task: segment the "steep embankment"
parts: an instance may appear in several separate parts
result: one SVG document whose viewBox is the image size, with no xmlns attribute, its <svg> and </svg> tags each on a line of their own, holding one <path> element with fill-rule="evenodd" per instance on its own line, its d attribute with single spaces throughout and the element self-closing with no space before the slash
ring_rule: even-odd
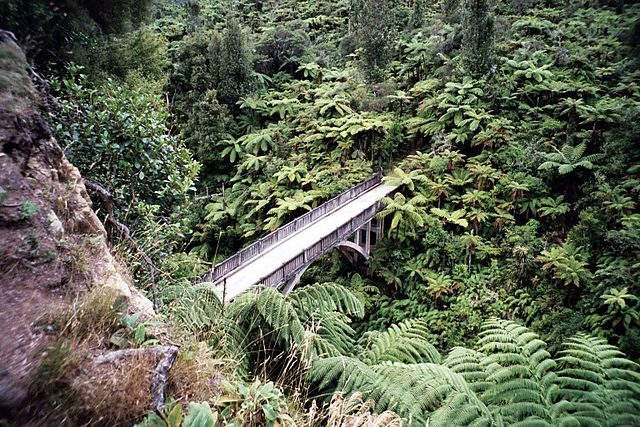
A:
<svg viewBox="0 0 640 427">
<path fill-rule="evenodd" d="M 116 294 L 128 298 L 130 310 L 153 315 L 151 303 L 130 286 L 109 251 L 103 226 L 91 207 L 91 203 L 79 172 L 65 157 L 39 110 L 41 99 L 30 79 L 28 66 L 11 33 L 0 30 L 0 323 L 0 409 L 18 408 L 28 398 L 30 385 L 41 362 L 42 349 L 57 337 L 56 324 L 49 320 L 51 313 L 63 311 L 80 296 L 90 290 L 103 287 L 115 289 Z"/>
</svg>

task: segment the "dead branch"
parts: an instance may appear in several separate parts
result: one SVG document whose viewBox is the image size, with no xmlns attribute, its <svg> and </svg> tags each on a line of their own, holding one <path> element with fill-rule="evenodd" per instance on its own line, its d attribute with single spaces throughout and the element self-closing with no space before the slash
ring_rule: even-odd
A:
<svg viewBox="0 0 640 427">
<path fill-rule="evenodd" d="M 154 410 L 161 410 L 164 408 L 165 392 L 169 372 L 174 364 L 178 354 L 178 347 L 174 346 L 157 346 L 151 347 L 119 350 L 107 353 L 99 356 L 94 359 L 95 364 L 113 363 L 120 360 L 138 356 L 143 356 L 152 355 L 161 357 L 154 371 L 151 381 L 152 406 Z"/>
<path fill-rule="evenodd" d="M 107 215 L 106 220 L 121 236 L 128 241 L 130 245 L 141 257 L 146 265 L 151 277 L 152 295 L 154 311 L 158 311 L 157 298 L 157 291 L 156 276 L 157 268 L 151 259 L 146 253 L 131 236 L 129 228 L 118 220 L 115 214 L 115 204 L 113 196 L 106 188 L 94 181 L 84 178 L 85 187 L 97 195 L 100 200 L 102 206 L 105 210 Z M 112 240 L 112 236 L 109 232 L 109 240 Z"/>
</svg>

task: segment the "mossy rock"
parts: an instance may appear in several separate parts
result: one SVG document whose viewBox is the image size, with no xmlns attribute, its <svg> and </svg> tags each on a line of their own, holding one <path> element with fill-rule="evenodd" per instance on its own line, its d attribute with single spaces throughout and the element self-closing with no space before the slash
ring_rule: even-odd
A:
<svg viewBox="0 0 640 427">
<path fill-rule="evenodd" d="M 6 32 L 0 32 L 0 105 L 12 112 L 17 112 L 24 108 L 26 99 L 32 101 L 36 98 L 32 88 L 28 72 L 29 67 L 22 52 Z"/>
</svg>

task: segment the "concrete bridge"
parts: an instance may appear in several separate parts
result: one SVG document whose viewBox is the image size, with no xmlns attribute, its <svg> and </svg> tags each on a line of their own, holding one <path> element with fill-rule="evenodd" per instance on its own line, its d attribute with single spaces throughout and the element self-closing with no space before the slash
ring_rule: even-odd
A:
<svg viewBox="0 0 640 427">
<path fill-rule="evenodd" d="M 286 295 L 293 289 L 306 269 L 317 259 L 334 248 L 340 250 L 350 262 L 355 263 L 360 258 L 368 259 L 372 248 L 382 237 L 384 222 L 374 217 L 382 208 L 381 199 L 394 191 L 396 187 L 384 184 L 381 175 L 376 175 L 359 184 L 239 251 L 239 252 L 215 266 L 196 281 L 201 282 L 213 282 L 220 291 L 225 302 L 230 301 L 253 285 L 259 284 L 282 289 Z"/>
</svg>

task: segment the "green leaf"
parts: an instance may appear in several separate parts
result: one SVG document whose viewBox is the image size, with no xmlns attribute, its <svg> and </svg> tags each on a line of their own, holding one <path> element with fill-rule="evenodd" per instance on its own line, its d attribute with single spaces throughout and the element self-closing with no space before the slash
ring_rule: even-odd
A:
<svg viewBox="0 0 640 427">
<path fill-rule="evenodd" d="M 167 427 L 180 427 L 182 423 L 183 418 L 183 414 L 182 405 L 177 402 L 173 407 L 170 412 L 167 416 Z"/>
<path fill-rule="evenodd" d="M 262 409 L 264 413 L 269 421 L 276 421 L 278 417 L 278 415 L 274 409 L 273 409 L 272 405 L 267 403 L 262 405 Z"/>
<path fill-rule="evenodd" d="M 193 402 L 189 404 L 188 413 L 184 420 L 183 427 L 213 427 L 217 419 L 217 414 L 212 413 L 210 406 L 207 402 L 199 403 Z"/>
<path fill-rule="evenodd" d="M 136 327 L 134 337 L 136 343 L 141 344 L 144 340 L 146 333 L 146 328 L 144 323 L 141 323 Z"/>
</svg>

